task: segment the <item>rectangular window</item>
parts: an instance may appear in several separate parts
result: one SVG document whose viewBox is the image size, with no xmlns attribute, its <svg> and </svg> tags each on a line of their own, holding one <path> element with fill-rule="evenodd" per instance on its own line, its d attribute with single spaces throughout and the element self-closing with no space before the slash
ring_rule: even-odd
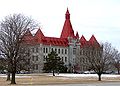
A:
<svg viewBox="0 0 120 86">
<path fill-rule="evenodd" d="M 45 48 L 43 48 L 43 53 L 45 53 Z"/>
<path fill-rule="evenodd" d="M 55 51 L 57 54 L 57 49 L 55 47 Z"/>
<path fill-rule="evenodd" d="M 55 51 L 53 49 L 52 47 L 52 51 Z"/>
<path fill-rule="evenodd" d="M 38 56 L 36 56 L 36 61 L 38 61 Z"/>
<path fill-rule="evenodd" d="M 82 55 L 81 49 L 80 51 L 80 55 Z"/>
<path fill-rule="evenodd" d="M 32 61 L 34 61 L 34 56 L 32 56 Z"/>
<path fill-rule="evenodd" d="M 30 50 L 28 48 L 28 58 L 30 55 Z"/>
<path fill-rule="evenodd" d="M 35 68 L 35 65 L 32 66 L 34 71 Z"/>
<path fill-rule="evenodd" d="M 73 54 L 76 54 L 76 48 L 73 48 Z"/>
<path fill-rule="evenodd" d="M 61 59 L 62 63 L 63 61 L 63 56 Z"/>
<path fill-rule="evenodd" d="M 64 51 L 62 48 L 62 55 Z"/>
<path fill-rule="evenodd" d="M 58 54 L 60 54 L 60 49 L 58 49 Z"/>
<path fill-rule="evenodd" d="M 46 48 L 46 53 L 48 53 L 48 48 Z"/>
<path fill-rule="evenodd" d="M 38 70 L 38 65 L 36 63 L 36 70 Z"/>
<path fill-rule="evenodd" d="M 36 52 L 38 52 L 38 47 L 36 47 Z"/>
<path fill-rule="evenodd" d="M 46 61 L 46 58 L 47 57 L 43 56 L 43 61 Z"/>
<path fill-rule="evenodd" d="M 32 52 L 34 52 L 34 48 L 32 48 Z"/>
<path fill-rule="evenodd" d="M 67 49 L 65 49 L 65 54 L 67 54 Z"/>
<path fill-rule="evenodd" d="M 65 57 L 65 62 L 67 62 L 67 57 Z"/>
<path fill-rule="evenodd" d="M 47 59 L 47 55 L 45 58 L 45 62 Z"/>
</svg>

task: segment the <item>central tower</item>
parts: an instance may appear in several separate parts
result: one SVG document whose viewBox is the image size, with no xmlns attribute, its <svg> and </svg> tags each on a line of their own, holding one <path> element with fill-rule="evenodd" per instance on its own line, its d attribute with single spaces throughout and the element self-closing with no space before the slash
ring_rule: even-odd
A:
<svg viewBox="0 0 120 86">
<path fill-rule="evenodd" d="M 75 37 L 73 27 L 72 29 L 72 25 L 70 19 L 70 14 L 68 8 L 67 9 L 65 16 L 65 20 L 64 24 L 60 38 L 64 38 L 73 37 L 74 38 Z"/>
</svg>

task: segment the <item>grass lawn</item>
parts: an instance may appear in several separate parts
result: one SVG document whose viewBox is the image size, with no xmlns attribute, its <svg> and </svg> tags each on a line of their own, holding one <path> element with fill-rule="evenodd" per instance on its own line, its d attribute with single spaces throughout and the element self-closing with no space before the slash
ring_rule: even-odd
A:
<svg viewBox="0 0 120 86">
<path fill-rule="evenodd" d="M 113 82 L 113 81 L 115 82 L 120 81 L 120 77 L 102 77 L 102 81 L 100 82 L 101 81 L 97 81 L 97 77 L 69 77 L 55 76 L 56 77 L 52 76 L 48 76 L 48 74 L 30 74 L 26 75 L 27 74 L 23 75 L 16 75 L 19 77 L 16 77 L 16 82 L 17 84 L 13 86 L 21 85 L 19 86 L 24 86 L 28 85 L 26 86 L 33 85 L 41 85 L 56 84 L 66 84 L 81 83 L 94 83 L 109 82 Z M 6 81 L 6 77 L 0 77 L 0 86 L 6 86 L 10 85 L 11 86 L 10 83 L 10 81 Z"/>
</svg>

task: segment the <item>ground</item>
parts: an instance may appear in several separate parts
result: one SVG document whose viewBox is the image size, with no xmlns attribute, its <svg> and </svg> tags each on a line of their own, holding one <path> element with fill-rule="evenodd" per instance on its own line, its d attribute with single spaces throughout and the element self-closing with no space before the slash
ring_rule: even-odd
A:
<svg viewBox="0 0 120 86">
<path fill-rule="evenodd" d="M 56 74 L 56 76 L 52 76 L 52 74 L 18 74 L 20 75 L 16 75 L 16 81 L 17 85 L 23 86 L 24 84 L 24 86 L 29 85 L 27 86 L 32 85 L 42 85 L 57 84 L 72 84 L 79 83 L 77 84 L 81 83 L 79 84 L 83 83 L 82 84 L 88 83 L 86 84 L 93 83 L 102 83 L 99 81 L 97 81 L 97 75 L 95 74 L 58 74 L 60 75 Z M 120 75 L 112 75 L 108 74 L 110 75 L 102 75 L 102 82 L 119 82 L 120 80 Z M 6 86 L 10 84 L 10 81 L 6 81 L 6 75 L 0 75 L 0 86 Z"/>
</svg>

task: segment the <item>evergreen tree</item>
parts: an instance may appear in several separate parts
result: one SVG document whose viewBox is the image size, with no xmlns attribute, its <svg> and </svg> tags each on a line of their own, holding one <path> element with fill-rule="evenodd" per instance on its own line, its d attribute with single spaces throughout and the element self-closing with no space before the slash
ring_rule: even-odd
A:
<svg viewBox="0 0 120 86">
<path fill-rule="evenodd" d="M 44 63 L 44 68 L 42 69 L 46 72 L 53 72 L 53 75 L 54 76 L 56 75 L 54 73 L 57 72 L 63 71 L 61 70 L 67 68 L 64 66 L 64 62 L 62 61 L 61 60 L 61 59 L 55 51 L 52 51 L 49 55 L 48 53 L 48 58 L 46 58 L 46 63 Z"/>
</svg>

